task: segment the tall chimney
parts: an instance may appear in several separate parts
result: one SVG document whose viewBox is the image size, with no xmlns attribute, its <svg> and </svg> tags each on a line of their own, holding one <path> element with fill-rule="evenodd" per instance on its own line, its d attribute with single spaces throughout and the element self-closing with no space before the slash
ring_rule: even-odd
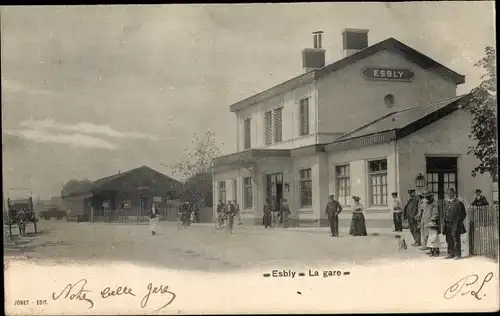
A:
<svg viewBox="0 0 500 316">
<path fill-rule="evenodd" d="M 317 31 L 313 33 L 313 48 L 306 48 L 302 50 L 302 54 L 303 66 L 304 72 L 307 72 L 324 67 L 325 65 L 325 54 L 326 50 L 322 48 L 322 39 L 323 31 Z"/>
<path fill-rule="evenodd" d="M 351 29 L 347 28 L 342 31 L 343 45 L 343 56 L 344 58 L 349 56 L 368 47 L 368 34 L 369 30 L 365 29 Z"/>
</svg>

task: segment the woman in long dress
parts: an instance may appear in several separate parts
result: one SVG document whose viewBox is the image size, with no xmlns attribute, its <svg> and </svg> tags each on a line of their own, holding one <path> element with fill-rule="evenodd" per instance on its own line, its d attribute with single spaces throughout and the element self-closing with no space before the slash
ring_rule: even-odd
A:
<svg viewBox="0 0 500 316">
<path fill-rule="evenodd" d="M 361 203 L 360 202 L 360 198 L 356 196 L 353 196 L 353 201 L 352 210 L 353 214 L 349 234 L 353 236 L 367 236 L 367 233 L 365 221 L 365 217 L 363 213 L 363 207 Z"/>
</svg>

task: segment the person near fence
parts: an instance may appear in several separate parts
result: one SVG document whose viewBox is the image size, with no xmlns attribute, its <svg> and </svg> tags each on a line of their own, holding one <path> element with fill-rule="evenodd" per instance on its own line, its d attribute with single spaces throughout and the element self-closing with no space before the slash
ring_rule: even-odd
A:
<svg viewBox="0 0 500 316">
<path fill-rule="evenodd" d="M 200 223 L 200 210 L 199 203 L 196 203 L 196 202 L 192 204 L 192 208 L 193 220 L 194 223 Z"/>
<path fill-rule="evenodd" d="M 423 192 L 423 199 L 426 199 L 424 214 L 421 221 L 426 223 L 426 227 L 428 231 L 428 237 L 425 245 L 431 250 L 427 254 L 432 257 L 439 257 L 440 253 L 440 235 L 439 237 L 441 223 L 440 218 L 440 214 L 439 210 L 438 205 L 434 198 L 434 194 L 430 190 Z"/>
<path fill-rule="evenodd" d="M 475 197 L 472 203 L 471 202 L 472 210 L 472 215 L 469 219 L 469 252 L 472 256 L 473 255 L 475 254 L 474 245 L 475 244 L 474 237 L 474 233 L 476 229 L 475 225 L 476 226 L 474 213 L 478 211 L 482 211 L 485 207 L 489 206 L 489 202 L 487 201 L 486 197 L 482 195 L 482 191 L 480 189 L 476 189 L 475 193 Z"/>
<path fill-rule="evenodd" d="M 484 195 L 482 195 L 482 191 L 480 189 L 476 189 L 475 193 L 476 195 L 472 203 L 470 204 L 473 206 L 488 206 L 489 204 L 489 203 Z"/>
<path fill-rule="evenodd" d="M 420 228 L 418 220 L 419 202 L 420 202 L 417 196 L 416 197 L 415 189 L 411 188 L 408 191 L 410 197 L 404 208 L 404 218 L 408 220 L 408 223 L 410 231 L 415 242 L 410 245 L 417 247 L 421 246 Z"/>
<path fill-rule="evenodd" d="M 421 245 L 420 250 L 427 250 L 429 249 L 427 245 L 428 241 L 429 233 L 429 228 L 428 223 L 429 225 L 430 212 L 428 207 L 427 209 L 428 200 L 429 199 L 425 198 L 425 194 L 428 194 L 428 191 L 426 191 L 420 195 L 419 196 L 420 201 L 419 204 L 419 213 L 417 217 L 418 222 L 419 221 L 420 225 Z"/>
<path fill-rule="evenodd" d="M 338 237 L 339 235 L 339 218 L 338 216 L 342 210 L 342 207 L 340 203 L 336 200 L 335 201 L 334 195 L 330 195 L 329 198 L 326 208 L 325 212 L 328 218 L 330 226 L 331 233 L 331 237 Z"/>
<path fill-rule="evenodd" d="M 238 221 L 238 225 L 242 225 L 241 214 L 241 212 L 239 204 L 238 205 L 237 200 L 233 200 L 233 203 L 235 211 L 236 216 Z"/>
<path fill-rule="evenodd" d="M 281 204 L 281 216 L 283 223 L 283 228 L 288 228 L 289 226 L 289 216 L 291 213 L 287 200 L 288 199 L 283 198 Z"/>
<path fill-rule="evenodd" d="M 149 213 L 150 223 L 150 230 L 151 228 L 152 235 L 156 235 L 156 225 L 159 219 L 159 212 L 155 204 L 153 204 Z"/>
<path fill-rule="evenodd" d="M 367 231 L 366 226 L 365 217 L 363 213 L 363 206 L 360 201 L 360 197 L 354 196 L 352 197 L 353 201 L 352 210 L 353 214 L 351 222 L 350 230 L 349 234 L 353 236 L 367 236 Z"/>
<path fill-rule="evenodd" d="M 403 207 L 403 203 L 397 192 L 393 192 L 392 195 L 393 200 L 392 204 L 393 214 L 394 232 L 402 232 L 403 230 L 402 217 Z"/>
<path fill-rule="evenodd" d="M 444 218 L 444 226 L 441 232 L 445 235 L 447 244 L 447 251 L 448 255 L 444 258 L 449 259 L 453 258 L 457 259 L 461 259 L 461 234 L 465 234 L 466 230 L 464 225 L 464 221 L 466 217 L 466 212 L 465 205 L 456 196 L 455 190 L 452 188 L 448 188 L 447 193 L 447 197 L 448 199 L 445 207 Z"/>
<path fill-rule="evenodd" d="M 179 211 L 181 218 L 181 222 L 187 226 L 190 226 L 191 216 L 191 210 L 190 203 L 187 201 L 186 201 L 180 206 Z"/>
</svg>

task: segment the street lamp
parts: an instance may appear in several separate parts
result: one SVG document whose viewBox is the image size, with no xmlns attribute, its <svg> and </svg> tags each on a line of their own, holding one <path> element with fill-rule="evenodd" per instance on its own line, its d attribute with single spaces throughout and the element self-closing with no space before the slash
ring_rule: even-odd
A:
<svg viewBox="0 0 500 316">
<path fill-rule="evenodd" d="M 425 177 L 421 174 L 423 173 L 419 173 L 419 174 L 416 178 L 416 187 L 419 188 L 423 188 L 425 184 Z"/>
</svg>

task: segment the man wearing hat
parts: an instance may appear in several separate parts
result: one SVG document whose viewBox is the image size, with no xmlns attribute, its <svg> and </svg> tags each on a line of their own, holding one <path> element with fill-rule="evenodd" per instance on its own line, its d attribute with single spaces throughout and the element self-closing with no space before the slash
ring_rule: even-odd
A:
<svg viewBox="0 0 500 316">
<path fill-rule="evenodd" d="M 337 201 L 334 199 L 334 195 L 329 195 L 329 200 L 326 207 L 326 211 L 325 211 L 329 221 L 330 225 L 331 233 L 331 237 L 338 237 L 339 235 L 339 231 L 338 226 L 339 222 L 338 219 L 338 215 L 342 210 L 341 204 Z"/>
<path fill-rule="evenodd" d="M 445 236 L 448 247 L 447 251 L 448 255 L 445 259 L 452 259 L 450 258 L 461 259 L 461 234 L 465 234 L 466 230 L 464 225 L 464 221 L 466 217 L 466 210 L 464 204 L 456 196 L 456 191 L 452 188 L 447 188 L 447 203 L 445 207 L 444 218 L 444 226 L 442 232 Z"/>
<path fill-rule="evenodd" d="M 408 221 L 408 225 L 411 233 L 414 240 L 413 246 L 417 247 L 421 246 L 420 226 L 418 218 L 419 214 L 419 207 L 420 201 L 416 194 L 415 189 L 411 188 L 408 191 L 410 196 L 408 201 L 405 206 L 404 211 L 404 218 Z"/>
<path fill-rule="evenodd" d="M 392 195 L 393 201 L 392 205 L 393 211 L 393 215 L 394 231 L 397 232 L 401 232 L 403 231 L 402 220 L 403 204 L 402 199 L 398 197 L 398 193 L 393 191 Z"/>
<path fill-rule="evenodd" d="M 471 204 L 471 206 L 474 206 L 474 210 L 482 210 L 484 206 L 485 207 L 489 205 L 489 204 L 485 196 L 482 195 L 482 191 L 480 189 L 476 189 L 475 192 L 476 195 L 475 198 Z M 475 225 L 474 216 L 472 216 L 469 220 L 469 231 L 471 232 L 469 236 L 469 252 L 472 256 L 474 253 L 474 237 Z"/>
</svg>

